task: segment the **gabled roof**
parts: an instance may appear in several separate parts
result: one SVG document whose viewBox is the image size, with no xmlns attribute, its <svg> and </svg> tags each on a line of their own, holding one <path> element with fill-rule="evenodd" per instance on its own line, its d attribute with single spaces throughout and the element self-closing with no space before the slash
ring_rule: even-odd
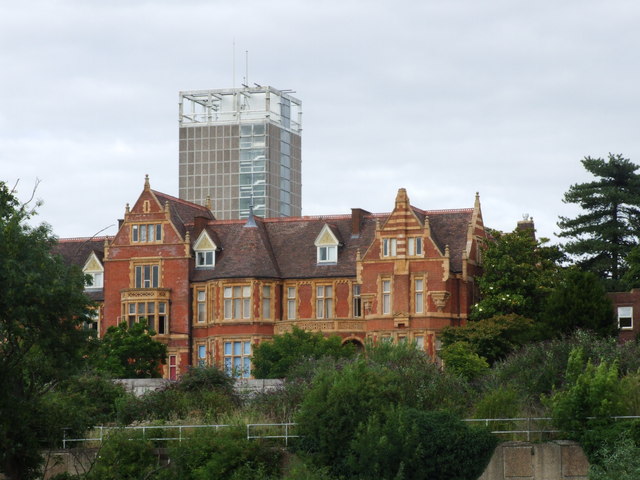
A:
<svg viewBox="0 0 640 480">
<path fill-rule="evenodd" d="M 467 234 L 469 223 L 471 223 L 474 209 L 439 210 L 425 211 L 412 207 L 415 213 L 422 216 L 423 223 L 428 216 L 432 238 L 442 253 L 444 253 L 447 245 L 449 246 L 450 256 L 450 267 L 453 272 L 458 272 L 462 271 L 462 252 L 466 249 Z"/>
<path fill-rule="evenodd" d="M 172 222 L 178 231 L 183 237 L 186 232 L 184 224 L 193 223 L 196 217 L 203 217 L 213 220 L 214 216 L 208 208 L 153 190 L 151 190 L 163 207 L 168 203 Z"/>
<path fill-rule="evenodd" d="M 53 249 L 53 252 L 62 256 L 64 262 L 68 265 L 76 265 L 81 268 L 83 267 L 91 255 L 95 254 L 96 257 L 102 264 L 104 256 L 104 246 L 105 240 L 111 241 L 114 237 L 112 236 L 105 236 L 101 237 L 81 238 L 74 238 L 60 239 Z M 102 302 L 104 299 L 104 288 L 92 289 L 84 292 L 92 301 Z"/>
<path fill-rule="evenodd" d="M 104 257 L 104 244 L 105 240 L 111 241 L 114 236 L 104 236 L 102 237 L 80 238 L 72 238 L 60 239 L 53 249 L 54 253 L 61 255 L 65 263 L 69 265 L 77 265 L 82 267 L 93 252 L 101 263 Z"/>
</svg>

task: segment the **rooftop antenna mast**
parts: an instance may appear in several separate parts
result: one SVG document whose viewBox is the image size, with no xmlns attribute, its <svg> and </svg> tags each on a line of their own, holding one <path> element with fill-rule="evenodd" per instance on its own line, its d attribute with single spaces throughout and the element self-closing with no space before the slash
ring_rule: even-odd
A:
<svg viewBox="0 0 640 480">
<path fill-rule="evenodd" d="M 248 50 L 245 50 L 245 80 L 244 84 L 248 87 L 249 83 L 249 55 Z"/>
</svg>

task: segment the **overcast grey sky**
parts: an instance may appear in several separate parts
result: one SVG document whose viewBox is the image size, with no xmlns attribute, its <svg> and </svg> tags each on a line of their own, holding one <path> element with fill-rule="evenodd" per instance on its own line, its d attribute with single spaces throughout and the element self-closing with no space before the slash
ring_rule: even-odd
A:
<svg viewBox="0 0 640 480">
<path fill-rule="evenodd" d="M 578 211 L 560 201 L 570 184 L 589 179 L 579 162 L 585 155 L 605 157 L 609 152 L 620 153 L 640 164 L 638 117 L 640 110 L 640 2 L 635 0 L 579 1 L 459 0 L 329 1 L 69 0 L 0 1 L 0 179 L 12 185 L 19 179 L 19 197 L 27 199 L 37 177 L 41 182 L 36 195 L 45 202 L 38 219 L 51 224 L 58 237 L 89 236 L 122 218 L 126 202 L 135 202 L 148 172 L 154 189 L 178 196 L 178 91 L 232 87 L 234 40 L 238 83 L 244 74 L 244 51 L 249 50 L 249 82 L 294 90 L 303 103 L 303 214 L 347 214 L 353 206 L 376 212 L 391 211 L 397 188 L 406 187 L 412 204 L 423 209 L 472 207 L 476 190 L 480 193 L 485 224 L 509 231 L 525 212 L 533 216 L 540 235 L 553 236 L 558 215 L 573 215 Z M 103 233 L 115 234 L 115 225 Z"/>
</svg>

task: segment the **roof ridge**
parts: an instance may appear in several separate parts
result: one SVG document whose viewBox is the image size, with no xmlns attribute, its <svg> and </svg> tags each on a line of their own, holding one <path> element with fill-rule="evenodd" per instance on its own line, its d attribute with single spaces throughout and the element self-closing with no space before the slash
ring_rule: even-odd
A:
<svg viewBox="0 0 640 480">
<path fill-rule="evenodd" d="M 475 210 L 472 208 L 468 208 L 448 209 L 428 210 L 424 210 L 414 206 L 411 207 L 421 213 L 426 215 L 433 214 L 459 213 L 471 213 Z"/>
<path fill-rule="evenodd" d="M 98 241 L 111 240 L 116 236 L 97 236 L 95 237 L 77 237 L 59 238 L 57 239 L 58 243 L 63 243 L 79 242 Z"/>
<path fill-rule="evenodd" d="M 151 190 L 156 196 L 160 195 L 180 204 L 201 210 L 209 211 L 207 207 L 182 199 L 172 196 L 172 195 L 161 192 L 155 190 Z"/>
</svg>

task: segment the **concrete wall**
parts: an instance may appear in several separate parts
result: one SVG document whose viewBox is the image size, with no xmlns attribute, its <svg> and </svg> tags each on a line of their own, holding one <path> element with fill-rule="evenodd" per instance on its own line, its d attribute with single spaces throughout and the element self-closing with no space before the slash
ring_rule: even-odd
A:
<svg viewBox="0 0 640 480">
<path fill-rule="evenodd" d="M 478 480 L 588 480 L 589 462 L 578 443 L 567 441 L 557 441 L 538 444 L 523 442 L 506 442 L 498 446 L 486 470 Z M 74 474 L 87 472 L 94 460 L 98 449 L 69 449 L 49 452 L 45 480 L 58 473 L 67 472 Z M 165 452 L 158 449 L 156 453 L 162 456 Z"/>
<path fill-rule="evenodd" d="M 547 443 L 536 444 L 523 442 L 506 442 L 498 446 L 487 468 L 479 480 L 587 480 L 589 466 L 588 461 L 580 445 L 574 442 L 566 441 L 556 441 Z"/>
</svg>

